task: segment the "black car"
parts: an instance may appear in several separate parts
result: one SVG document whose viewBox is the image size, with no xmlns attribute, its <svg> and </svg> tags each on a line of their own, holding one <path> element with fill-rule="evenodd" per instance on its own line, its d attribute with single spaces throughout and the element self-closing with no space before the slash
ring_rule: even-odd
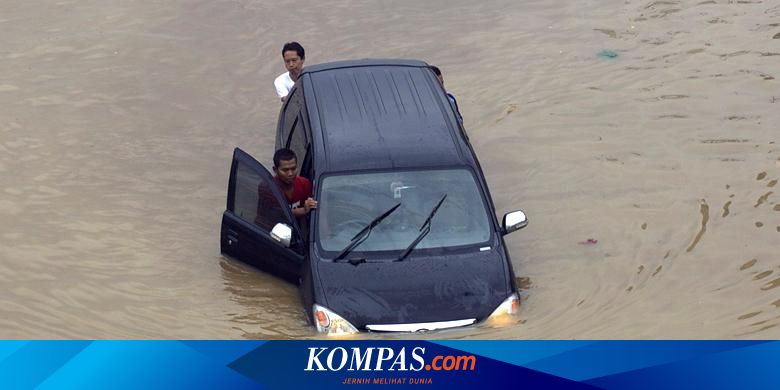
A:
<svg viewBox="0 0 780 390">
<path fill-rule="evenodd" d="M 506 214 L 499 224 L 485 179 L 466 134 L 437 78 L 426 63 L 412 60 L 358 60 L 307 66 L 282 107 L 278 122 L 276 148 L 286 147 L 297 153 L 300 175 L 310 179 L 319 208 L 297 221 L 270 172 L 245 152 L 235 148 L 230 174 L 227 203 L 221 226 L 221 252 L 300 284 L 307 316 L 322 333 L 339 334 L 366 331 L 422 331 L 462 326 L 515 315 L 520 305 L 513 271 L 503 235 L 527 226 L 526 216 L 521 210 Z"/>
</svg>

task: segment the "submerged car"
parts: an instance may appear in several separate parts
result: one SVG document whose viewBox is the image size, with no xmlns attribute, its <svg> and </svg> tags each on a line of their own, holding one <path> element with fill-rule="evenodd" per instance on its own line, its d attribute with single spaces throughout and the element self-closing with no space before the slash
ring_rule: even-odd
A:
<svg viewBox="0 0 780 390">
<path fill-rule="evenodd" d="M 410 332 L 458 327 L 516 315 L 520 303 L 513 271 L 503 236 L 528 225 L 523 211 L 508 212 L 499 224 L 486 181 L 467 135 L 440 83 L 426 63 L 412 60 L 358 60 L 307 66 L 280 111 L 275 147 L 292 149 L 297 155 L 300 174 L 313 182 L 313 196 L 320 205 L 306 217 L 296 219 L 270 172 L 248 154 L 237 148 L 234 152 L 229 181 L 227 204 L 221 227 L 221 252 L 300 284 L 306 315 L 319 331 L 331 335 L 369 331 L 391 331 Z"/>
</svg>

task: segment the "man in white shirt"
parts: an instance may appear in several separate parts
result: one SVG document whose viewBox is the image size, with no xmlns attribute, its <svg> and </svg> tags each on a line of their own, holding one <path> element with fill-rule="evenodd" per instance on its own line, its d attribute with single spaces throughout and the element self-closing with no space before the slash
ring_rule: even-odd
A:
<svg viewBox="0 0 780 390">
<path fill-rule="evenodd" d="M 303 65 L 305 58 L 305 52 L 303 47 L 297 42 L 289 42 L 284 45 L 282 51 L 283 60 L 287 71 L 276 78 L 274 84 L 277 94 L 283 103 L 286 101 L 287 96 L 303 70 Z"/>
</svg>

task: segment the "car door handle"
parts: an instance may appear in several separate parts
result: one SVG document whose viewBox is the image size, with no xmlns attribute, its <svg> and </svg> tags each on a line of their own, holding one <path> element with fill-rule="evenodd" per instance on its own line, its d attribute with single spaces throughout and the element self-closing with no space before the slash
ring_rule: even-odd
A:
<svg viewBox="0 0 780 390">
<path fill-rule="evenodd" d="M 228 245 L 233 245 L 238 244 L 238 234 L 234 231 L 232 230 L 228 230 L 227 235 L 227 241 Z"/>
</svg>

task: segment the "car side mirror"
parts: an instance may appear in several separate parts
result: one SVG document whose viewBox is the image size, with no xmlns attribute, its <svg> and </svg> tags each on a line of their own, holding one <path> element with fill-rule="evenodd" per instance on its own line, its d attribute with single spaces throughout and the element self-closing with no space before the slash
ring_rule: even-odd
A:
<svg viewBox="0 0 780 390">
<path fill-rule="evenodd" d="M 504 214 L 502 225 L 503 233 L 505 235 L 510 233 L 521 229 L 527 226 L 528 222 L 527 218 L 524 212 L 519 210 Z"/>
<path fill-rule="evenodd" d="M 285 224 L 281 223 L 277 223 L 273 228 L 270 233 L 271 238 L 279 243 L 286 248 L 290 247 L 292 236 L 292 228 Z"/>
</svg>

